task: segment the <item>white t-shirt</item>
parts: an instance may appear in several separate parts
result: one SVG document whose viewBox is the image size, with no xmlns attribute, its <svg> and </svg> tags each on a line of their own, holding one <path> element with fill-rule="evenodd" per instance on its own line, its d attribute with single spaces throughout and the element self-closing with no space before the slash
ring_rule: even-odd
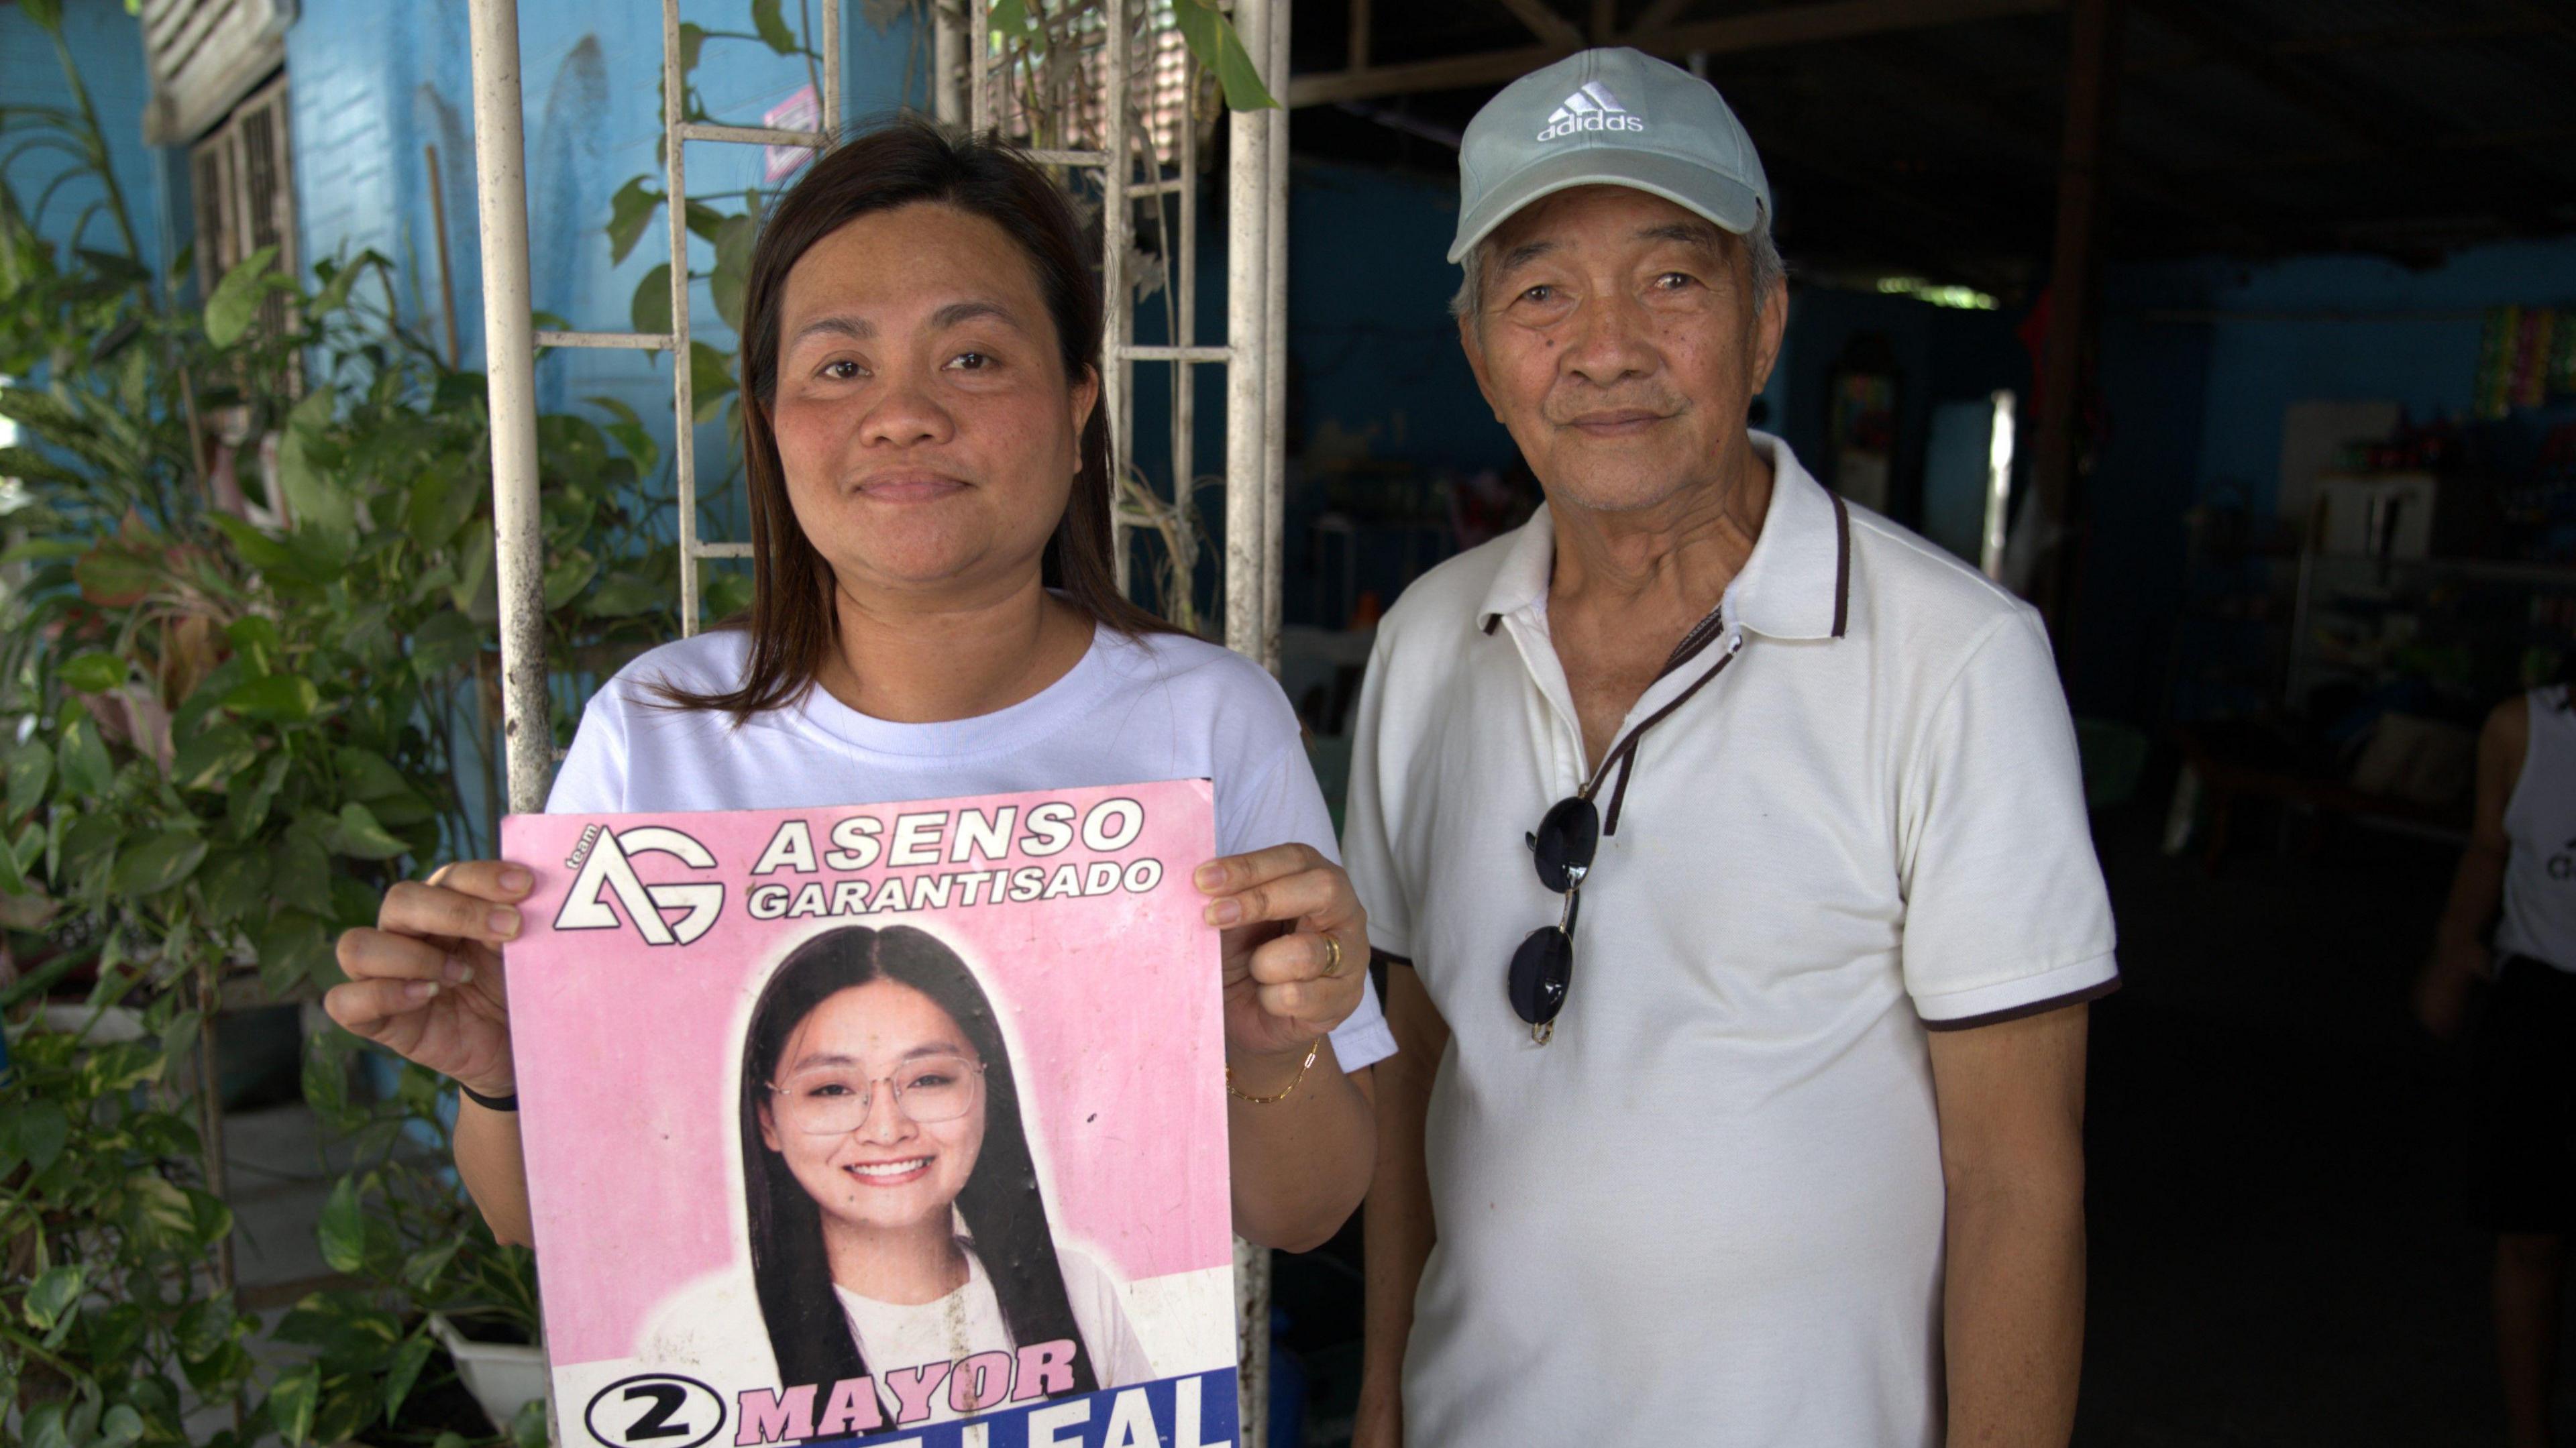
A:
<svg viewBox="0 0 2576 1448">
<path fill-rule="evenodd" d="M 2534 689 L 2527 693 L 2528 737 L 2525 758 L 2502 819 L 2510 842 L 2495 940 L 2497 949 L 2539 960 L 2563 971 L 2576 972 L 2576 847 L 2567 842 L 2576 839 L 2576 702 L 2565 684 Z"/>
<path fill-rule="evenodd" d="M 798 705 L 757 716 L 737 729 L 725 715 L 663 707 L 650 690 L 657 681 L 702 693 L 737 688 L 749 659 L 749 633 L 723 629 L 655 648 L 628 665 L 590 700 L 547 803 L 551 813 L 615 813 L 802 808 L 1204 778 L 1214 782 L 1217 846 L 1225 855 L 1299 841 L 1337 859 L 1328 813 L 1301 744 L 1296 718 L 1275 681 L 1248 659 L 1191 637 L 1155 634 L 1134 641 L 1101 627 L 1081 661 L 1061 679 L 1024 702 L 972 719 L 923 724 L 893 723 L 858 713 L 817 687 Z M 1331 1039 L 1344 1070 L 1356 1070 L 1394 1052 L 1372 987 Z"/>
<path fill-rule="evenodd" d="M 955 1363 L 977 1353 L 1018 1348 L 1003 1320 L 991 1280 L 972 1244 L 960 1238 L 970 1273 L 966 1285 L 928 1304 L 887 1304 L 834 1287 L 863 1360 L 876 1380 L 887 1423 L 892 1426 L 900 1406 L 886 1375 L 892 1371 Z M 730 1383 L 780 1385 L 770 1340 L 751 1274 L 738 1269 L 709 1275 L 683 1287 L 654 1307 L 636 1344 L 636 1361 L 652 1368 L 713 1374 Z M 1155 1381 L 1159 1376 L 1124 1310 L 1120 1287 L 1088 1254 L 1058 1243 L 1056 1255 L 1075 1322 L 1101 1389 Z M 931 1394 L 932 1413 L 916 1422 L 947 1422 L 965 1415 L 953 1408 L 944 1379 Z"/>
<path fill-rule="evenodd" d="M 2033 611 L 1924 541 L 1856 508 L 1847 520 L 1779 440 L 1756 434 L 1777 481 L 1758 543 L 1725 598 L 1725 638 L 1644 692 L 1627 724 L 1657 713 L 1737 647 L 1724 671 L 1643 736 L 1616 823 L 1583 886 L 1569 993 L 1549 1044 L 1537 1044 L 1508 1001 L 1506 967 L 1524 936 L 1560 918 L 1523 839 L 1587 774 L 1577 714 L 1548 628 L 1549 516 L 1443 565 L 1412 586 L 1383 622 L 1360 702 L 1345 851 L 1378 948 L 1409 960 L 1453 1033 L 1430 1096 L 1425 1152 L 1437 1229 L 1404 1362 L 1407 1438 L 1427 1444 L 1557 1444 L 1600 1437 L 1659 1444 L 1933 1445 L 1939 1441 L 1944 1188 L 1925 1030 L 2098 994 L 2116 980 L 2111 916 L 2088 830 L 2073 733 L 2043 632 Z"/>
</svg>

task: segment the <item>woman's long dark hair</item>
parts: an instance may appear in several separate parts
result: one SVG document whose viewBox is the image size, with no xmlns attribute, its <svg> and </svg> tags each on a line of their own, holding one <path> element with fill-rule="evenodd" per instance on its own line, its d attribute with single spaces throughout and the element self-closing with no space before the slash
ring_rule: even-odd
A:
<svg viewBox="0 0 2576 1448">
<path fill-rule="evenodd" d="M 1065 195 L 1034 163 L 999 138 L 959 135 L 909 116 L 864 132 L 823 154 L 779 200 L 755 243 L 748 274 L 739 360 L 754 579 L 749 666 L 737 688 L 699 693 L 666 686 L 658 692 L 671 705 L 730 713 L 737 721 L 800 700 L 812 686 L 839 630 L 832 568 L 807 539 L 794 515 L 772 427 L 784 296 L 789 271 L 810 247 L 856 218 L 914 203 L 937 202 L 994 222 L 1026 255 L 1052 318 L 1068 383 L 1101 371 L 1103 302 L 1092 268 L 1093 248 Z M 1094 406 L 1079 443 L 1080 470 L 1042 561 L 1043 580 L 1100 624 L 1130 637 L 1174 629 L 1125 597 L 1116 584 L 1112 519 L 1113 474 L 1106 406 Z"/>
<path fill-rule="evenodd" d="M 833 1289 L 818 1207 L 784 1162 L 763 1143 L 760 1114 L 789 1036 L 817 1007 L 837 992 L 883 979 L 915 988 L 948 1013 L 984 1062 L 985 1132 L 980 1155 L 955 1203 L 995 1290 L 1002 1318 L 1016 1346 L 1068 1339 L 1075 1343 L 1070 1393 L 1096 1391 L 1096 1374 L 1070 1306 L 1026 1136 L 1014 1074 L 988 998 L 961 959 L 946 944 L 919 928 L 846 926 L 820 933 L 795 948 L 765 987 L 752 1015 L 740 1079 L 741 1148 L 754 1282 L 782 1387 L 850 1380 L 869 1373 Z"/>
</svg>

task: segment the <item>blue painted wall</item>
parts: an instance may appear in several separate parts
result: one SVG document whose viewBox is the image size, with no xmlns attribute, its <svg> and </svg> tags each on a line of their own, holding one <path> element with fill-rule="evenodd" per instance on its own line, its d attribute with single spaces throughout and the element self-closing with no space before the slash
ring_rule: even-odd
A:
<svg viewBox="0 0 2576 1448">
<path fill-rule="evenodd" d="M 2208 267 L 2203 306 L 2222 313 L 2282 312 L 2431 313 L 2414 319 L 2351 321 L 2247 318 L 2212 323 L 2201 474 L 2205 485 L 2244 482 L 2258 506 L 2269 506 L 2276 488 L 2282 409 L 2292 401 L 2394 399 L 2418 417 L 2470 408 L 2482 327 L 2477 311 L 2500 304 L 2576 303 L 2576 238 L 2491 245 L 2461 251 L 2437 267 L 2414 271 L 2375 257 L 2312 256 L 2256 267 Z"/>
<path fill-rule="evenodd" d="M 2207 325 L 2152 321 L 2151 313 L 2199 309 L 2218 269 L 2208 263 L 2156 268 L 2115 268 L 2105 277 L 2098 378 L 2100 438 L 2086 497 L 2092 526 L 2080 556 L 2081 586 L 2062 651 L 2071 697 L 2078 711 L 2152 724 L 2163 708 L 2174 617 L 2183 595 L 2184 515 L 2200 496 L 2204 421 L 2210 391 L 2211 330 Z"/>
<path fill-rule="evenodd" d="M 307 0 L 287 40 L 302 237 L 308 261 L 372 248 L 397 261 L 409 283 L 405 312 L 436 327 L 436 247 L 425 145 L 437 145 L 461 340 L 468 365 L 480 365 L 482 328 L 467 11 L 464 0 L 414 0 L 392 24 L 379 0 Z M 533 306 L 583 330 L 626 330 L 635 287 L 668 253 L 660 217 L 622 263 L 613 263 L 605 230 L 615 192 L 637 174 L 660 191 L 660 7 L 631 0 L 551 0 L 519 9 Z M 806 64 L 751 40 L 709 38 L 694 79 L 704 104 L 721 121 L 751 124 L 809 82 Z M 539 367 L 540 406 L 563 411 L 594 395 L 618 396 L 650 420 L 669 416 L 669 359 L 618 351 L 552 353 Z M 855 119 L 925 100 L 910 21 L 878 33 L 844 0 L 844 114 Z M 707 200 L 764 186 L 761 147 L 697 142 L 686 153 L 689 193 Z M 747 0 L 684 0 L 681 18 L 714 31 L 749 31 Z M 720 423 L 699 430 L 702 486 L 715 490 L 726 454 Z M 697 336 L 728 349 L 732 341 L 701 283 L 690 315 Z M 692 269 L 712 266 L 712 248 L 692 237 Z"/>
<path fill-rule="evenodd" d="M 1412 176 L 1319 162 L 1301 162 L 1295 167 L 1291 202 L 1289 330 L 1298 425 L 1307 437 L 1326 426 L 1369 437 L 1373 456 L 1469 469 L 1506 466 L 1518 453 L 1478 394 L 1447 307 L 1461 273 L 1444 258 L 1457 224 L 1456 187 Z"/>
<path fill-rule="evenodd" d="M 65 0 L 64 34 L 110 147 L 111 167 L 133 222 L 142 262 L 159 270 L 165 265 L 162 185 L 153 151 L 142 143 L 141 120 L 150 97 L 139 28 L 119 0 Z M 0 97 L 12 105 L 70 108 L 73 100 L 51 41 L 17 6 L 0 4 Z M 83 213 L 104 196 L 96 181 L 84 178 L 62 184 L 39 220 L 41 234 L 58 241 L 69 240 Z M 51 148 L 39 148 L 20 157 L 7 173 L 23 204 L 32 208 L 49 184 L 71 167 Z M 122 252 L 124 244 L 103 211 L 89 221 L 78 238 L 81 245 Z M 184 200 L 175 200 L 180 217 L 184 217 Z"/>
<path fill-rule="evenodd" d="M 2089 489 L 2092 527 L 2068 664 L 2078 708 L 2151 722 L 2161 711 L 2186 560 L 2185 511 L 2199 502 L 2238 502 L 2265 516 L 2275 507 L 2284 409 L 2305 400 L 2395 400 L 2417 418 L 2467 411 L 2472 403 L 2485 307 L 2576 302 L 2576 238 L 2491 245 L 2462 251 L 2436 267 L 2414 270 L 2374 257 L 2324 255 L 2253 265 L 2213 258 L 2111 269 L 2105 280 L 2100 372 L 2104 435 Z"/>
</svg>

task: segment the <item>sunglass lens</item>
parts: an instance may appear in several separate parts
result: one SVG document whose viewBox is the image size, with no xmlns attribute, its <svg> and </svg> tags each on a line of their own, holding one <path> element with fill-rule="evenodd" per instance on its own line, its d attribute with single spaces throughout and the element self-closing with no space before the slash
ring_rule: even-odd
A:
<svg viewBox="0 0 2576 1448">
<path fill-rule="evenodd" d="M 1510 966 L 1508 987 L 1514 1009 L 1524 1022 L 1534 1026 L 1550 1023 L 1562 1008 L 1569 986 L 1572 960 L 1572 940 L 1562 929 L 1552 926 L 1532 932 L 1517 949 Z"/>
<path fill-rule="evenodd" d="M 1546 813 L 1530 841 L 1538 876 L 1548 890 L 1563 893 L 1582 881 L 1594 861 L 1600 833 L 1600 817 L 1592 800 L 1578 795 L 1559 802 Z"/>
</svg>

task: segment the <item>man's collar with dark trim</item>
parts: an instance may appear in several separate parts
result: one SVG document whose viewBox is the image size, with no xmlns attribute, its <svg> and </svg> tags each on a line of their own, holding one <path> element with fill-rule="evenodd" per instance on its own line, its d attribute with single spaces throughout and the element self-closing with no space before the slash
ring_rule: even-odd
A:
<svg viewBox="0 0 2576 1448">
<path fill-rule="evenodd" d="M 1784 639 L 1843 638 L 1847 633 L 1851 582 L 1851 524 L 1847 504 L 1810 475 L 1783 440 L 1759 431 L 1749 434 L 1753 447 L 1773 465 L 1774 483 L 1762 530 L 1745 565 L 1726 592 L 1728 616 L 1753 633 Z M 1478 627 L 1487 635 L 1494 633 L 1502 617 L 1545 599 L 1554 549 L 1552 515 L 1544 506 L 1513 535 L 1506 556 L 1477 612 Z"/>
</svg>

